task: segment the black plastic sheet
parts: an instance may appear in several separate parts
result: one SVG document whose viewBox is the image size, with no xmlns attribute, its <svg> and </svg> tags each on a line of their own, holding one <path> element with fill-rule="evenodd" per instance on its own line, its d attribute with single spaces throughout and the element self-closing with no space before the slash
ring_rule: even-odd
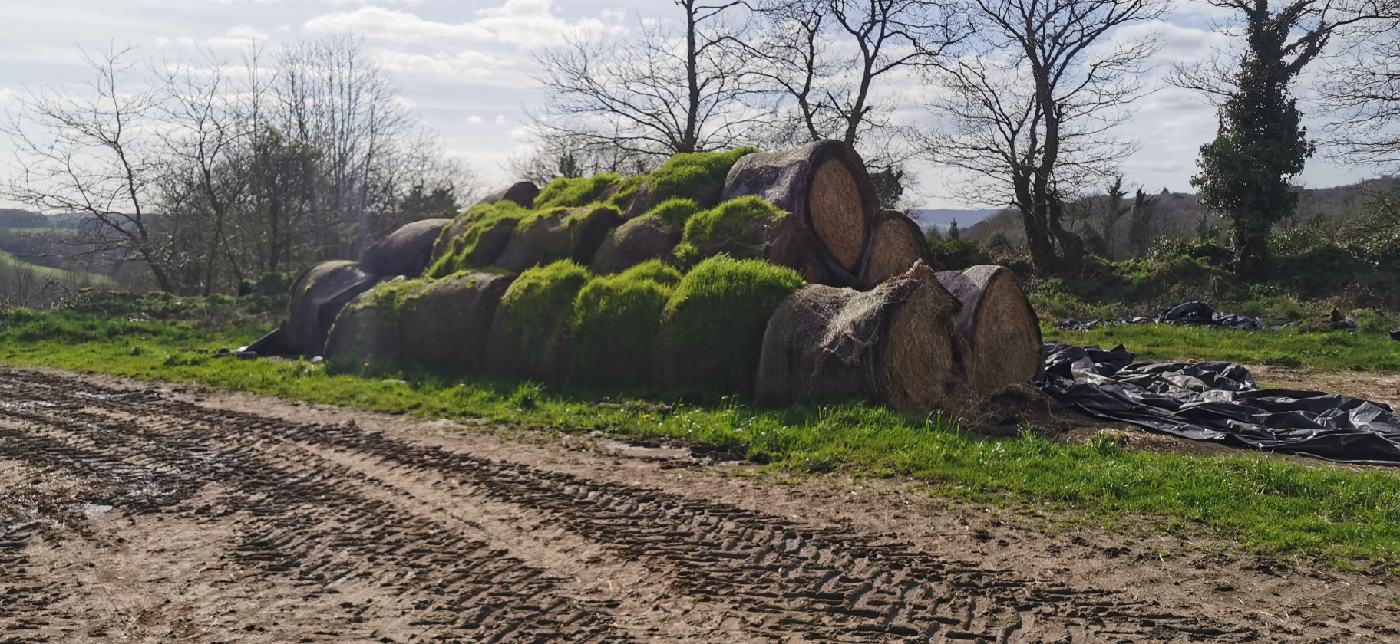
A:
<svg viewBox="0 0 1400 644">
<path fill-rule="evenodd" d="M 1068 330 L 1085 331 L 1111 324 L 1136 324 L 1149 323 L 1220 327 L 1244 330 L 1258 330 L 1262 328 L 1258 318 L 1237 314 L 1217 312 L 1208 302 L 1192 301 L 1180 304 L 1164 311 L 1155 318 L 1141 317 L 1134 317 L 1108 321 L 1100 320 L 1091 320 L 1083 321 L 1071 319 L 1058 320 L 1057 327 Z"/>
<path fill-rule="evenodd" d="M 1133 354 L 1120 345 L 1112 350 L 1057 344 L 1045 345 L 1046 359 L 1041 389 L 1062 403 L 1094 418 L 1130 423 L 1157 432 L 1255 450 L 1303 454 L 1341 462 L 1400 465 L 1400 417 L 1387 405 L 1340 395 L 1284 389 L 1259 389 L 1246 369 L 1229 362 L 1177 363 L 1134 363 Z"/>
</svg>

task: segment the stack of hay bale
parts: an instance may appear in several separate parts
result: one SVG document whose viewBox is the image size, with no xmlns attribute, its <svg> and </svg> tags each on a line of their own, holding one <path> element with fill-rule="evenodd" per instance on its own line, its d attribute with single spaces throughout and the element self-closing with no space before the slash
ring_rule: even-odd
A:
<svg viewBox="0 0 1400 644">
<path fill-rule="evenodd" d="M 980 266 L 961 272 L 935 272 L 919 227 L 899 212 L 881 212 L 865 166 L 850 146 L 826 140 L 782 153 L 761 153 L 751 149 L 677 155 L 649 175 L 557 179 L 541 189 L 524 182 L 494 194 L 455 218 L 412 223 L 377 243 L 360 262 L 329 262 L 307 271 L 295 284 L 283 342 L 292 353 L 318 355 L 343 368 L 420 366 L 593 387 L 637 387 L 750 394 L 761 404 L 781 404 L 866 399 L 907 411 L 957 410 L 1006 386 L 1029 381 L 1040 367 L 1038 322 L 1011 272 L 999 266 Z"/>
</svg>

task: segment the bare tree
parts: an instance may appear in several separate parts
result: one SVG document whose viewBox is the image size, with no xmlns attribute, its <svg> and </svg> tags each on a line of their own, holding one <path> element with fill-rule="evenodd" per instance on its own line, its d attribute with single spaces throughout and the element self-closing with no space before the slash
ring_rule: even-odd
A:
<svg viewBox="0 0 1400 644">
<path fill-rule="evenodd" d="M 1379 18 L 1357 29 L 1350 39 L 1346 52 L 1339 62 L 1330 66 L 1321 87 L 1326 111 L 1331 115 L 1328 141 L 1344 158 L 1363 163 L 1388 167 L 1400 165 L 1400 0 L 1387 0 L 1375 8 Z"/>
<path fill-rule="evenodd" d="M 154 117 L 159 101 L 154 91 L 126 86 L 136 66 L 131 48 L 110 48 L 101 52 L 83 52 L 93 75 L 84 96 L 67 96 L 44 90 L 21 98 L 9 114 L 3 130 L 16 143 L 16 170 L 0 191 L 5 197 L 40 211 L 88 214 L 97 224 L 88 243 L 96 251 L 111 251 L 140 259 L 148 268 L 158 288 L 172 291 L 172 267 L 186 252 L 156 228 L 151 208 L 156 197 L 157 179 L 161 170 Z"/>
<path fill-rule="evenodd" d="M 968 173 L 972 181 L 965 186 L 970 196 L 985 201 L 990 194 L 1015 208 L 1021 216 L 1033 264 L 1038 270 L 1049 273 L 1078 270 L 1084 255 L 1083 241 L 1066 227 L 1065 207 L 1081 187 L 1104 181 L 1135 147 L 1113 136 L 1113 130 L 1129 116 L 1132 101 L 1141 94 L 1141 65 L 1157 48 L 1152 38 L 1112 42 L 1111 37 L 1119 27 L 1160 17 L 1167 5 L 1161 0 L 972 0 L 969 9 L 982 47 L 978 53 L 941 66 L 939 76 L 950 95 L 937 106 L 946 126 L 929 140 L 938 161 Z"/>
<path fill-rule="evenodd" d="M 536 123 L 551 136 L 567 136 L 592 148 L 616 147 L 633 154 L 659 156 L 732 147 L 740 143 L 750 127 L 764 115 L 748 102 L 756 95 L 747 83 L 747 60 L 732 55 L 722 46 L 731 30 L 730 12 L 741 4 L 738 0 L 673 0 L 683 16 L 679 35 L 663 26 L 643 24 L 637 38 L 620 41 L 590 41 L 574 36 L 561 47 L 546 50 L 536 56 L 541 68 L 537 80 L 547 94 L 545 113 Z"/>
</svg>

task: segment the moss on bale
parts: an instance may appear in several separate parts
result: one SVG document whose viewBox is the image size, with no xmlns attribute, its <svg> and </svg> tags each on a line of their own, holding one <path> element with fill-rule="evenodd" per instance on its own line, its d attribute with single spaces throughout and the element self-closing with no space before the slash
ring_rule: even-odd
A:
<svg viewBox="0 0 1400 644">
<path fill-rule="evenodd" d="M 445 227 L 436 242 L 433 252 L 434 261 L 425 274 L 430 277 L 444 277 L 460 271 L 487 266 L 494 262 L 509 240 L 512 232 L 524 220 L 532 216 L 532 212 L 511 201 L 500 201 L 494 203 L 477 205 L 461 214 Z"/>
<path fill-rule="evenodd" d="M 496 311 L 487 348 L 486 370 L 493 374 L 554 382 L 562 379 L 567 361 L 567 333 L 573 314 L 574 298 L 591 276 L 586 269 L 572 261 L 563 260 L 524 271 L 507 289 Z"/>
<path fill-rule="evenodd" d="M 621 181 L 621 177 L 615 173 L 603 173 L 590 177 L 564 178 L 556 178 L 543 188 L 535 199 L 533 205 L 536 210 L 541 209 L 559 207 L 579 207 L 602 201 L 607 195 L 608 191 Z"/>
<path fill-rule="evenodd" d="M 680 276 L 678 272 L 654 260 L 615 275 L 595 277 L 580 291 L 574 304 L 573 326 L 570 337 L 570 383 L 591 386 L 644 386 L 650 382 L 653 344 L 660 325 L 661 314 Z"/>
<path fill-rule="evenodd" d="M 767 227 L 790 214 L 755 196 L 747 196 L 725 202 L 711 209 L 695 213 L 686 222 L 681 243 L 691 245 L 699 256 L 706 257 L 724 253 L 739 258 L 761 258 L 765 232 Z"/>
<path fill-rule="evenodd" d="M 740 260 L 721 255 L 704 260 L 681 280 L 664 309 L 654 357 L 657 383 L 665 387 L 706 390 L 718 393 L 742 393 L 746 395 L 751 391 L 763 335 L 768 319 L 785 298 L 803 285 L 803 279 L 793 270 L 757 260 Z"/>
<path fill-rule="evenodd" d="M 662 202 L 644 214 L 643 217 L 657 219 L 678 230 L 683 230 L 688 220 L 701 209 L 694 200 L 687 198 L 673 198 Z"/>
<path fill-rule="evenodd" d="M 343 371 L 393 367 L 400 361 L 399 315 L 404 302 L 418 289 L 427 284 L 426 280 L 393 279 L 380 284 L 358 296 L 341 311 L 331 328 L 326 344 L 326 360 L 334 369 Z"/>
<path fill-rule="evenodd" d="M 743 147 L 728 151 L 685 153 L 674 155 L 655 170 L 644 177 L 643 187 L 638 186 L 636 197 L 640 200 L 631 207 L 632 214 L 648 211 L 656 205 L 673 198 L 689 198 L 704 207 L 713 206 L 719 202 L 727 174 L 739 158 L 759 151 L 751 147 Z M 633 196 L 627 196 L 628 202 L 632 201 Z"/>
</svg>

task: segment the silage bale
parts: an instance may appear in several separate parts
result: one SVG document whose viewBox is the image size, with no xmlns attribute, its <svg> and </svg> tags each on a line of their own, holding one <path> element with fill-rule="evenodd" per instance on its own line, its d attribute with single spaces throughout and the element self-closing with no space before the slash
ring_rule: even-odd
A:
<svg viewBox="0 0 1400 644">
<path fill-rule="evenodd" d="M 810 284 L 786 299 L 771 318 L 765 333 L 754 392 L 755 401 L 764 404 L 792 404 L 854 400 L 879 400 L 897 409 L 925 414 L 937 409 L 961 410 L 964 406 L 965 350 L 953 324 L 958 304 L 941 289 L 929 268 L 921 263 L 867 291 Z"/>
<path fill-rule="evenodd" d="M 451 222 L 447 219 L 427 219 L 406 224 L 370 246 L 360 261 L 361 266 L 370 273 L 387 276 L 401 275 L 411 278 L 419 277 L 430 264 L 435 243 L 445 226 Z"/>
<path fill-rule="evenodd" d="M 306 356 L 318 356 L 323 354 L 327 335 L 340 310 L 356 297 L 376 284 L 380 278 L 360 268 L 355 261 L 331 261 L 318 264 L 301 274 L 292 285 L 284 339 L 285 349 L 291 353 Z"/>
<path fill-rule="evenodd" d="M 787 296 L 804 284 L 795 271 L 759 260 L 739 260 L 722 255 L 704 260 L 682 279 L 665 306 L 653 356 L 655 382 L 662 387 L 699 389 L 722 393 L 751 393 L 761 342 L 768 318 Z"/>
<path fill-rule="evenodd" d="M 641 216 L 667 200 L 678 198 L 690 199 L 703 209 L 713 207 L 720 202 L 727 175 L 735 163 L 744 156 L 759 152 L 756 148 L 743 147 L 732 150 L 719 152 L 698 152 L 675 154 L 656 169 L 629 185 L 625 183 L 613 199 L 616 204 L 624 208 L 624 215 L 629 219 Z"/>
<path fill-rule="evenodd" d="M 432 263 L 426 272 L 429 277 L 444 277 L 460 271 L 486 267 L 494 263 L 509 243 L 518 223 L 530 215 L 530 211 L 510 201 L 501 201 L 496 203 L 474 206 L 456 217 L 441 232 L 433 248 Z"/>
<path fill-rule="evenodd" d="M 571 208 L 582 207 L 605 201 L 616 193 L 623 180 L 621 176 L 615 173 L 602 173 L 589 177 L 562 177 L 554 179 L 541 190 L 534 200 L 532 206 L 537 210 L 556 208 Z"/>
<path fill-rule="evenodd" d="M 570 367 L 569 381 L 573 384 L 599 387 L 644 386 L 651 381 L 652 353 L 662 313 L 674 288 L 681 278 L 679 272 L 654 259 L 616 275 L 594 277 L 582 289 L 575 300 L 573 323 L 569 341 Z"/>
<path fill-rule="evenodd" d="M 752 154 L 739 159 L 730 170 L 722 197 L 726 200 L 753 194 L 796 216 L 812 230 L 836 273 L 850 277 L 858 270 L 872 220 L 878 209 L 878 199 L 863 162 L 851 146 L 839 141 L 826 140 L 782 152 Z M 852 276 L 843 281 L 854 282 Z"/>
<path fill-rule="evenodd" d="M 865 256 L 861 274 L 862 287 L 869 289 L 891 277 L 903 273 L 919 261 L 933 267 L 932 257 L 922 229 L 904 214 L 893 211 L 887 211 L 880 214 L 871 230 L 870 243 Z"/>
<path fill-rule="evenodd" d="M 327 338 L 325 352 L 326 361 L 335 368 L 341 370 L 358 370 L 366 368 L 391 368 L 401 365 L 400 311 L 405 298 L 424 283 L 420 280 L 407 280 L 400 277 L 381 283 L 356 297 L 338 314 Z"/>
<path fill-rule="evenodd" d="M 525 271 L 507 288 L 495 313 L 487 346 L 484 371 L 495 375 L 560 383 L 566 378 L 568 366 L 568 332 L 573 313 L 574 298 L 590 277 L 588 271 L 575 262 L 564 260 Z"/>
<path fill-rule="evenodd" d="M 488 194 L 478 201 L 476 205 L 484 205 L 493 204 L 503 201 L 508 201 L 529 209 L 532 205 L 534 200 L 540 194 L 540 188 L 530 181 L 521 181 Z"/>
<path fill-rule="evenodd" d="M 576 208 L 550 208 L 537 211 L 519 221 L 508 244 L 493 264 L 507 270 L 518 271 L 549 262 L 567 259 L 585 266 L 591 263 L 596 252 L 611 231 L 621 223 L 621 216 L 615 207 L 595 205 Z"/>
<path fill-rule="evenodd" d="M 619 272 L 652 259 L 668 259 L 681 237 L 685 222 L 700 209 L 691 199 L 677 198 L 665 201 L 641 216 L 632 218 L 610 232 L 607 238 L 597 250 L 590 268 L 594 273 L 602 275 Z"/>
<path fill-rule="evenodd" d="M 426 283 L 405 297 L 401 308 L 400 327 L 402 335 L 401 353 L 403 362 L 473 373 L 480 373 L 494 316 L 499 303 L 514 278 L 510 275 L 463 272 Z"/>
<path fill-rule="evenodd" d="M 961 308 L 957 318 L 958 328 L 970 345 L 970 381 L 974 389 L 982 395 L 989 395 L 1009 385 L 1025 384 L 1040 374 L 1043 363 L 1041 352 L 1042 338 L 1038 320 L 1031 305 L 1010 269 L 994 265 L 978 265 L 963 271 L 938 272 L 937 278 L 944 287 L 960 301 Z"/>
<path fill-rule="evenodd" d="M 682 267 L 691 266 L 705 258 L 722 254 L 741 259 L 762 258 L 770 230 L 782 220 L 788 218 L 789 214 L 758 197 L 749 196 L 726 201 L 713 208 L 696 213 L 689 217 L 685 224 L 681 242 L 673 252 L 677 262 Z"/>
</svg>

